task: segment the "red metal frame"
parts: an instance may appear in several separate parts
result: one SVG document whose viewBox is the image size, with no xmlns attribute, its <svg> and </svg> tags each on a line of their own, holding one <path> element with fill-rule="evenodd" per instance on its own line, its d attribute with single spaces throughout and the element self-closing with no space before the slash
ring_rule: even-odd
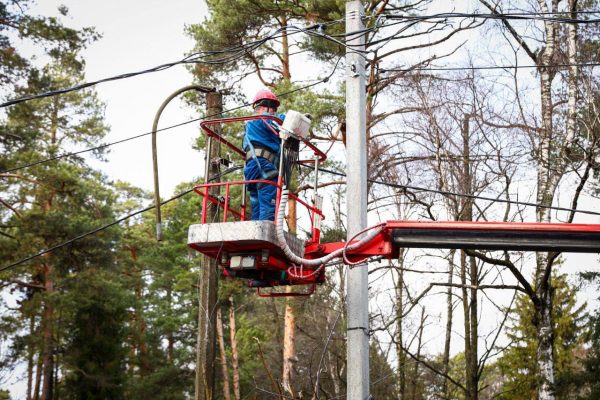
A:
<svg viewBox="0 0 600 400">
<path fill-rule="evenodd" d="M 504 222 L 454 221 L 386 221 L 386 227 L 390 229 L 397 228 L 434 229 L 444 230 L 448 229 L 498 231 L 508 231 L 549 232 L 587 232 L 600 233 L 600 224 L 588 224 L 556 223 Z"/>
<path fill-rule="evenodd" d="M 256 259 L 256 270 L 242 273 L 230 270 L 227 264 L 223 264 L 225 276 L 238 275 L 249 280 L 249 286 L 254 279 L 260 285 L 266 284 L 270 287 L 281 285 L 310 285 L 309 291 L 286 293 L 274 292 L 264 293 L 259 286 L 256 293 L 262 297 L 309 296 L 314 292 L 316 284 L 324 282 L 324 273 L 312 274 L 310 267 L 306 271 L 307 277 L 295 278 L 289 276 L 283 280 L 272 277 L 270 273 L 266 273 L 262 271 L 286 271 L 288 267 L 288 262 L 281 249 L 267 241 L 264 245 L 248 244 L 239 243 L 224 243 L 217 249 L 204 247 L 200 248 L 193 245 L 191 247 L 211 257 L 219 259 L 222 251 L 231 251 L 251 255 L 258 251 L 267 250 L 270 254 L 267 260 Z M 277 187 L 275 218 L 276 222 L 280 203 L 283 179 L 280 173 L 277 183 L 266 180 L 255 180 L 211 183 L 195 186 L 194 191 L 203 197 L 201 224 L 207 223 L 207 209 L 209 202 L 218 206 L 224 211 L 222 221 L 226 222 L 231 215 L 234 220 L 243 221 L 247 219 L 245 201 L 238 211 L 230 206 L 230 194 L 231 186 L 258 183 L 273 185 Z M 214 131 L 211 126 L 216 124 L 257 120 L 263 120 L 276 135 L 280 134 L 265 121 L 270 119 L 281 125 L 284 121 L 272 115 L 255 115 L 253 116 L 217 119 L 205 121 L 200 124 L 202 128 L 210 138 L 214 138 L 225 145 L 245 161 L 247 156 L 242 149 Z M 316 215 L 324 219 L 324 214 L 317 208 L 316 204 L 310 205 L 295 194 L 290 193 L 289 197 L 294 199 L 308 210 L 312 235 L 311 242 L 319 242 L 320 233 L 315 223 Z M 317 157 L 312 159 L 298 161 L 304 163 L 322 162 L 326 160 L 326 155 L 306 139 L 299 138 Z M 217 197 L 210 194 L 208 189 L 225 186 L 225 197 Z"/>
<path fill-rule="evenodd" d="M 346 257 L 350 262 L 359 261 L 372 256 L 397 257 L 400 247 L 429 248 L 472 248 L 496 250 L 541 251 L 571 251 L 600 252 L 600 224 L 529 223 L 487 222 L 387 221 L 379 233 L 370 241 L 361 248 L 347 251 Z M 255 279 L 259 285 L 266 285 L 270 287 L 281 285 L 311 285 L 308 291 L 291 293 L 271 292 L 267 293 L 261 292 L 261 287 L 257 287 L 257 294 L 262 297 L 307 296 L 313 293 L 316 285 L 324 280 L 324 273 L 314 274 L 315 268 L 310 267 L 302 270 L 306 276 L 297 279 L 288 275 L 287 279 L 279 280 L 270 271 L 285 271 L 290 264 L 276 244 L 266 244 L 258 249 L 256 244 L 228 243 L 218 249 L 198 249 L 211 257 L 218 258 L 221 251 L 230 251 L 229 247 L 240 253 L 255 254 L 263 249 L 271 251 L 269 258 L 256 263 L 257 269 L 239 276 L 248 279 Z M 209 201 L 223 209 L 223 223 L 232 215 L 234 220 L 244 221 L 247 217 L 245 206 L 236 211 L 230 205 L 229 198 L 231 186 L 259 183 L 277 186 L 277 197 L 276 212 L 278 212 L 282 187 L 282 177 L 279 176 L 277 183 L 266 180 L 259 180 L 210 183 L 196 186 L 194 190 L 203 197 L 202 208 L 202 223 L 207 223 L 206 212 Z M 319 244 L 320 233 L 314 222 L 316 214 L 324 220 L 324 215 L 314 204 L 310 205 L 294 194 L 289 195 L 308 210 L 311 223 L 312 239 L 305 246 L 305 257 L 309 259 L 319 258 L 347 246 L 347 242 Z M 208 136 L 220 141 L 245 160 L 247 156 L 243 150 L 212 130 L 211 126 L 216 124 L 257 120 L 273 120 L 281 125 L 281 119 L 270 115 L 256 115 L 254 116 L 218 119 L 205 121 L 200 124 Z M 300 140 L 318 156 L 317 163 L 326 160 L 326 155 L 304 138 Z M 211 195 L 209 188 L 225 186 L 225 195 L 223 200 Z M 315 163 L 313 159 L 300 161 L 306 163 Z M 224 271 L 227 276 L 227 263 Z"/>
<path fill-rule="evenodd" d="M 253 183 L 261 183 L 276 186 L 278 189 L 278 196 L 277 198 L 276 213 L 279 208 L 281 185 L 269 180 L 249 180 L 245 181 L 237 181 L 210 183 L 198 185 L 194 187 L 194 191 L 203 197 L 201 224 L 207 223 L 206 219 L 208 202 L 215 204 L 224 210 L 222 222 L 226 222 L 229 215 L 230 214 L 241 221 L 245 221 L 247 215 L 245 207 L 241 207 L 239 211 L 230 207 L 229 200 L 230 187 L 234 185 L 245 185 Z M 289 197 L 294 199 L 308 210 L 311 223 L 311 232 L 316 235 L 313 215 L 317 214 L 323 219 L 325 219 L 324 213 L 315 206 L 309 204 L 293 193 L 289 193 Z M 213 196 L 209 193 L 209 189 L 213 187 L 221 187 L 225 185 L 225 190 L 224 201 L 220 201 L 220 199 Z"/>
<path fill-rule="evenodd" d="M 441 242 L 441 237 L 450 237 L 457 232 L 472 233 L 476 241 L 478 232 L 482 239 L 480 244 L 474 243 L 473 248 L 512 250 L 518 250 L 528 251 L 528 246 L 538 251 L 600 252 L 600 224 L 539 223 L 489 222 L 451 221 L 447 222 L 429 221 L 396 221 L 392 220 L 385 223 L 381 232 L 362 248 L 353 250 L 348 250 L 347 257 L 350 261 L 358 261 L 366 257 L 381 256 L 389 258 L 397 257 L 399 247 L 428 248 L 472 248 L 468 245 Z M 337 242 L 328 244 L 308 243 L 305 250 L 305 258 L 315 259 L 326 255 L 346 246 L 347 242 Z M 420 242 L 403 244 L 394 243 L 394 235 L 404 231 L 409 231 L 413 234 L 425 232 L 430 235 Z M 528 245 L 522 243 L 524 235 L 537 235 L 544 235 L 539 244 L 535 244 L 536 237 L 531 238 L 534 244 Z M 494 236 L 498 238 L 496 244 L 493 243 Z M 493 238 L 485 242 L 485 236 Z"/>
<path fill-rule="evenodd" d="M 249 276 L 242 276 L 243 279 L 248 279 L 250 284 L 253 279 L 267 282 L 269 287 L 284 286 L 311 285 L 307 291 L 295 292 L 263 292 L 259 286 L 256 293 L 262 297 L 296 297 L 309 296 L 314 292 L 316 284 L 324 282 L 324 273 L 312 275 L 313 269 L 308 268 L 300 273 L 309 276 L 303 277 L 295 277 L 289 276 L 283 280 L 262 277 L 262 272 L 267 271 L 287 271 L 289 265 L 288 261 L 280 248 L 274 244 L 267 242 L 260 245 L 253 243 L 244 244 L 239 243 L 223 243 L 213 248 L 190 246 L 208 256 L 219 260 L 223 251 L 240 254 L 256 255 L 256 269 L 251 271 Z M 238 210 L 231 207 L 229 201 L 231 185 L 244 185 L 252 183 L 259 183 L 277 186 L 277 198 L 276 211 L 278 210 L 281 197 L 281 182 L 277 183 L 267 180 L 249 180 L 247 181 L 235 181 L 203 184 L 195 186 L 194 191 L 203 197 L 201 224 L 207 223 L 207 209 L 209 201 L 224 210 L 222 222 L 226 222 L 231 214 L 235 220 L 245 221 L 247 217 L 246 208 L 242 207 Z M 324 214 L 315 205 L 311 205 L 294 194 L 289 194 L 289 197 L 294 199 L 308 210 L 312 236 L 311 241 L 317 241 L 320 236 L 319 230 L 314 223 L 314 216 L 318 215 L 325 220 Z M 225 186 L 225 193 L 223 201 L 208 192 L 211 188 Z M 229 270 L 228 259 L 225 264 L 221 263 L 225 277 L 239 272 Z M 262 261 L 257 253 L 266 249 L 270 254 L 266 260 Z"/>
<path fill-rule="evenodd" d="M 263 115 L 256 115 L 244 117 L 238 117 L 218 119 L 204 121 L 199 124 L 209 137 L 212 137 L 224 144 L 232 150 L 240 155 L 245 161 L 246 155 L 243 150 L 212 130 L 209 126 L 223 123 L 240 122 L 255 120 L 270 120 L 274 121 L 280 125 L 284 122 L 280 119 L 271 115 L 261 114 Z M 326 154 L 324 153 L 309 141 L 304 138 L 298 138 L 319 157 L 319 162 L 324 162 L 327 158 Z M 300 160 L 301 163 L 314 163 L 314 158 L 309 160 Z M 276 135 L 277 131 L 273 130 Z"/>
</svg>

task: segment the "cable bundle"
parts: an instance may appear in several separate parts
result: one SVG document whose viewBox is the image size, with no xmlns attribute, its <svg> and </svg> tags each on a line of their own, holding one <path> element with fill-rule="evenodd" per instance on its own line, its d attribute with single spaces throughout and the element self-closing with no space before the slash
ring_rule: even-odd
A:
<svg viewBox="0 0 600 400">
<path fill-rule="evenodd" d="M 294 166 L 298 167 L 299 153 L 300 141 L 293 137 L 291 137 L 284 141 L 283 148 L 283 179 L 285 187 L 289 187 L 292 178 L 293 170 Z"/>
</svg>

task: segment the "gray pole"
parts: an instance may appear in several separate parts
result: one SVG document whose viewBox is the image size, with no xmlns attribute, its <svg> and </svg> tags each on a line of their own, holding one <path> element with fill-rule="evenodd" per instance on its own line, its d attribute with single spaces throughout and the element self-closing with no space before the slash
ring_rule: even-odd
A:
<svg viewBox="0 0 600 400">
<path fill-rule="evenodd" d="M 346 116 L 347 190 L 347 207 L 348 239 L 367 227 L 367 166 L 366 121 L 365 60 L 361 53 L 355 52 L 365 49 L 364 35 L 357 35 L 346 42 L 353 47 L 347 47 L 346 54 L 347 69 L 346 74 Z M 347 291 L 347 400 L 365 400 L 369 395 L 369 332 L 368 317 L 368 278 L 366 265 L 348 269 Z M 352 0 L 346 2 L 346 33 L 363 30 L 362 18 L 364 10 L 359 0 Z"/>
<path fill-rule="evenodd" d="M 213 400 L 216 396 L 215 390 L 216 322 L 218 279 L 216 261 L 204 255 L 200 273 L 200 289 L 198 319 L 197 355 L 195 394 L 195 400 Z M 207 148 L 205 158 L 205 183 L 209 182 L 210 178 L 219 174 L 219 162 L 215 161 L 219 155 L 219 143 L 213 142 L 207 137 Z M 215 92 L 207 94 L 206 100 L 207 104 L 207 116 L 219 116 L 222 111 L 222 94 Z M 211 205 L 206 211 L 208 215 L 207 221 L 211 222 L 218 217 L 218 209 L 217 205 Z M 215 187 L 208 192 L 213 196 L 219 195 L 219 187 Z M 215 131 L 220 134 L 220 126 L 217 125 Z"/>
</svg>

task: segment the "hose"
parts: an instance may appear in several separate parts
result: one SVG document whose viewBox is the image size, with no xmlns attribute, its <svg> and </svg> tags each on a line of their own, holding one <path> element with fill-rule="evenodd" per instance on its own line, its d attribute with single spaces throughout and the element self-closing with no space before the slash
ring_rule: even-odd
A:
<svg viewBox="0 0 600 400">
<path fill-rule="evenodd" d="M 383 224 L 381 224 L 368 228 L 363 231 L 358 233 L 355 237 L 366 231 L 371 230 L 371 232 L 357 242 L 349 245 L 350 241 L 343 247 L 327 255 L 317 259 L 306 259 L 298 256 L 291 250 L 285 238 L 283 229 L 284 223 L 285 210 L 288 202 L 289 190 L 284 187 L 282 191 L 276 224 L 276 231 L 278 243 L 286 256 L 295 264 L 316 267 L 325 264 L 334 258 L 342 256 L 349 250 L 354 250 L 360 248 L 376 237 L 383 229 Z"/>
</svg>

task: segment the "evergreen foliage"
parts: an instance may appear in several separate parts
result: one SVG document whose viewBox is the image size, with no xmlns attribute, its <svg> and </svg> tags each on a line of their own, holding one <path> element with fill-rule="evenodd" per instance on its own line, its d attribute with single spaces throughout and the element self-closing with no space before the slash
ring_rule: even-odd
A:
<svg viewBox="0 0 600 400">
<path fill-rule="evenodd" d="M 518 295 L 510 317 L 511 324 L 507 328 L 507 335 L 512 345 L 506 349 L 496 364 L 504 380 L 500 397 L 504 399 L 528 399 L 535 398 L 537 389 L 536 373 L 537 365 L 535 361 L 537 346 L 535 338 L 535 327 L 532 321 L 533 315 L 533 305 L 524 295 Z M 576 305 L 576 290 L 569 284 L 565 275 L 556 275 L 553 280 L 553 307 L 552 314 L 554 326 L 554 348 L 557 382 L 555 389 L 557 393 L 566 396 L 572 388 L 569 377 L 570 371 L 576 370 L 579 362 L 576 355 L 583 345 L 581 333 L 584 325 L 585 313 L 585 305 Z"/>
</svg>

